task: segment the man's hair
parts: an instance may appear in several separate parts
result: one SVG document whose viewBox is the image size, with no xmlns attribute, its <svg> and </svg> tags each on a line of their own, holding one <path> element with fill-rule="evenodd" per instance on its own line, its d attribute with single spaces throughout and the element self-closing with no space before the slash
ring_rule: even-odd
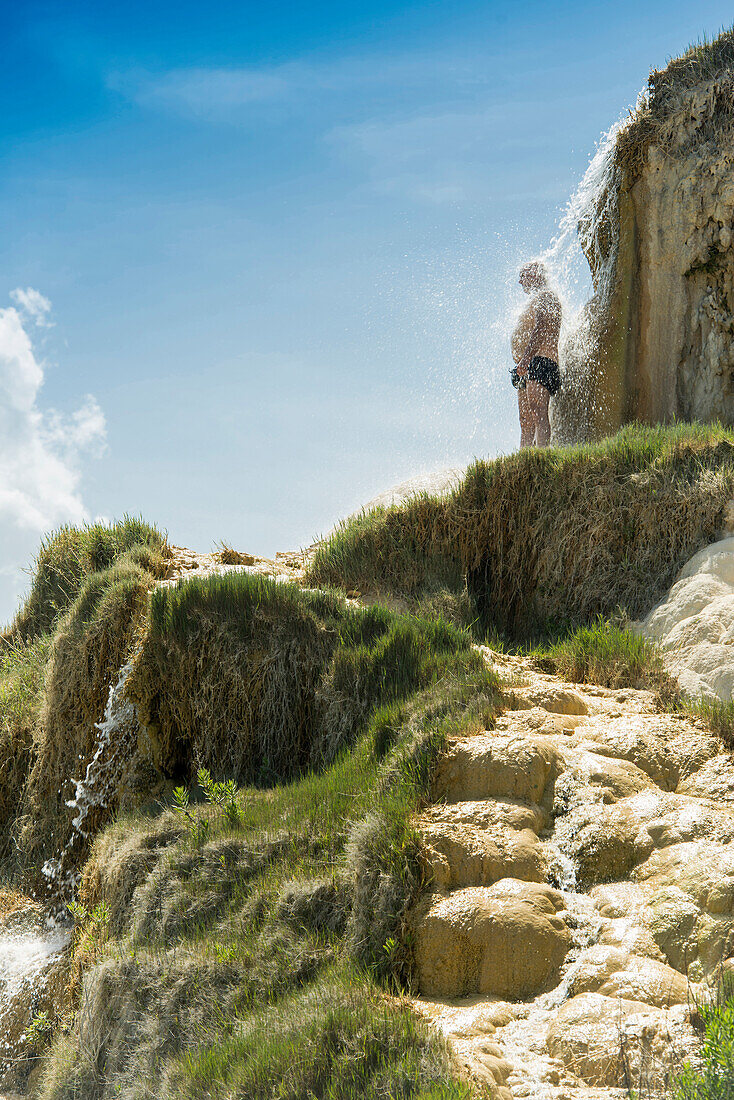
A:
<svg viewBox="0 0 734 1100">
<path fill-rule="evenodd" d="M 524 265 L 521 269 L 520 276 L 526 275 L 532 279 L 537 285 L 544 285 L 547 281 L 547 275 L 545 265 L 539 260 L 533 260 Z"/>
</svg>

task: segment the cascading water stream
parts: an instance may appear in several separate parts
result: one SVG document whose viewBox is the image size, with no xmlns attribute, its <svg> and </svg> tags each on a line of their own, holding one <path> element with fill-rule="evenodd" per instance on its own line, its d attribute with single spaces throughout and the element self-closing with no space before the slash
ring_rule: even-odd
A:
<svg viewBox="0 0 734 1100">
<path fill-rule="evenodd" d="M 563 387 L 552 406 L 554 439 L 565 444 L 586 439 L 593 434 L 595 423 L 603 409 L 593 381 L 599 364 L 599 339 L 613 291 L 619 247 L 619 194 L 621 178 L 615 155 L 617 137 L 625 123 L 620 120 L 602 137 L 582 179 L 561 217 L 559 231 L 542 257 L 563 304 L 563 323 L 560 340 L 560 358 L 563 371 Z M 587 299 L 590 266 L 594 294 Z"/>
<path fill-rule="evenodd" d="M 104 813 L 117 789 L 121 776 L 137 745 L 139 726 L 135 705 L 126 697 L 126 685 L 132 669 L 132 661 L 123 666 L 110 688 L 103 718 L 96 726 L 98 734 L 93 754 L 81 779 L 73 779 L 75 795 L 66 805 L 75 812 L 69 837 L 58 857 L 48 860 L 42 869 L 54 896 L 55 907 L 44 923 L 39 908 L 29 900 L 27 911 L 0 932 L 0 1082 L 11 1081 L 27 1055 L 29 1036 L 28 1030 L 37 1007 L 45 1003 L 50 978 L 70 941 L 71 935 L 67 922 L 67 903 L 73 899 L 79 877 L 77 869 L 87 840 L 96 829 L 95 812 Z"/>
<path fill-rule="evenodd" d="M 614 230 L 619 218 L 618 201 L 620 174 L 614 155 L 617 138 L 626 123 L 621 119 L 603 135 L 576 190 L 570 199 L 561 217 L 558 232 L 541 258 L 549 269 L 553 279 L 562 293 L 568 310 L 564 327 L 567 335 L 572 330 L 584 303 L 579 300 L 580 292 L 585 293 L 587 286 L 583 256 L 591 254 L 594 258 L 593 282 L 595 296 L 605 301 L 610 292 L 618 253 L 618 237 Z"/>
<path fill-rule="evenodd" d="M 69 808 L 76 810 L 70 835 L 59 856 L 47 861 L 43 868 L 49 887 L 66 900 L 72 898 L 78 882 L 75 854 L 90 835 L 89 819 L 95 810 L 105 810 L 137 742 L 139 723 L 135 706 L 126 696 L 126 685 L 132 669 L 132 661 L 128 661 L 120 670 L 117 680 L 111 685 L 102 722 L 94 724 L 98 734 L 95 750 L 82 779 L 71 779 L 75 787 L 75 797 L 66 803 Z"/>
</svg>

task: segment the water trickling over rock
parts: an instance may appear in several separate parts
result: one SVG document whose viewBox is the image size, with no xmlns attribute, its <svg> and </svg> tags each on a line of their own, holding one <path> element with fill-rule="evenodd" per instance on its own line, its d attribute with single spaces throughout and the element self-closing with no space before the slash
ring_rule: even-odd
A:
<svg viewBox="0 0 734 1100">
<path fill-rule="evenodd" d="M 47 861 L 43 869 L 51 887 L 64 898 L 72 896 L 77 883 L 80 851 L 99 822 L 94 820 L 96 816 L 104 815 L 114 800 L 121 777 L 137 746 L 139 726 L 135 705 L 126 697 L 126 684 L 132 670 L 132 663 L 128 662 L 121 669 L 116 681 L 110 686 L 104 717 L 96 726 L 98 734 L 95 750 L 82 779 L 74 779 L 75 797 L 66 803 L 69 808 L 76 811 L 68 840 L 59 856 Z"/>
</svg>

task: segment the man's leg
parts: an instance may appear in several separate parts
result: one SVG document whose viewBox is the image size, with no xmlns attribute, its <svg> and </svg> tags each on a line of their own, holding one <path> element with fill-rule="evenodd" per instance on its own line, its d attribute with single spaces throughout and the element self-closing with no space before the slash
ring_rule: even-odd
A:
<svg viewBox="0 0 734 1100">
<path fill-rule="evenodd" d="M 548 390 L 539 382 L 528 380 L 526 392 L 528 403 L 532 411 L 533 421 L 536 427 L 538 446 L 548 446 L 550 442 L 551 432 L 549 417 L 549 407 L 550 395 Z"/>
<path fill-rule="evenodd" d="M 528 398 L 528 389 L 518 389 L 518 406 L 521 431 L 521 437 L 520 444 L 521 448 L 533 446 L 535 440 L 536 428 L 536 423 L 534 413 L 530 402 Z M 532 384 L 528 382 L 528 387 Z"/>
</svg>

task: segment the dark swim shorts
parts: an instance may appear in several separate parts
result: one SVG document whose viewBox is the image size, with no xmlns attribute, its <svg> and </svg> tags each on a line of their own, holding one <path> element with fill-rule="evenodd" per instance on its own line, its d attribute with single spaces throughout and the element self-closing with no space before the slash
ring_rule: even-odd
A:
<svg viewBox="0 0 734 1100">
<path fill-rule="evenodd" d="M 559 366 L 555 361 L 547 357 L 537 356 L 531 359 L 528 370 L 528 378 L 539 383 L 545 387 L 551 396 L 557 393 L 561 385 Z"/>
</svg>

